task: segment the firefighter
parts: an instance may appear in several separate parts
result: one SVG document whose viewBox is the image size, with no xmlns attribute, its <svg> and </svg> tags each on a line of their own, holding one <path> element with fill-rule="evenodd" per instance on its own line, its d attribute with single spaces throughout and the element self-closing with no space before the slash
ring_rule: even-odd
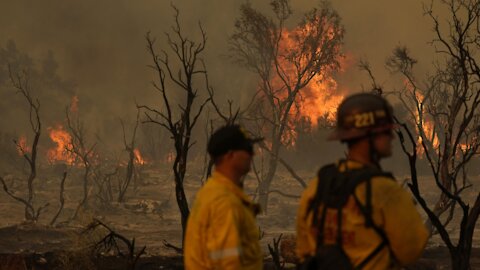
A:
<svg viewBox="0 0 480 270">
<path fill-rule="evenodd" d="M 185 238 L 185 252 L 184 256 L 185 268 L 194 270 L 203 269 L 262 269 L 263 261 L 262 251 L 259 242 L 259 228 L 256 223 L 255 217 L 258 213 L 260 208 L 243 191 L 243 178 L 249 171 L 254 153 L 253 149 L 254 143 L 262 139 L 250 139 L 239 125 L 229 125 L 221 128 L 213 133 L 208 143 L 207 150 L 214 163 L 215 167 L 211 176 L 197 194 L 188 220 Z"/>
<path fill-rule="evenodd" d="M 415 261 L 420 257 L 425 247 L 429 234 L 421 218 L 409 193 L 396 183 L 392 175 L 381 170 L 379 160 L 392 156 L 392 141 L 394 137 L 394 124 L 392 107 L 385 99 L 378 95 L 367 93 L 360 93 L 347 97 L 340 105 L 337 112 L 337 127 L 329 137 L 330 140 L 339 140 L 347 145 L 348 151 L 345 159 L 323 167 L 319 172 L 317 178 L 313 180 L 302 194 L 297 215 L 297 242 L 296 251 L 302 269 L 398 269 Z"/>
</svg>

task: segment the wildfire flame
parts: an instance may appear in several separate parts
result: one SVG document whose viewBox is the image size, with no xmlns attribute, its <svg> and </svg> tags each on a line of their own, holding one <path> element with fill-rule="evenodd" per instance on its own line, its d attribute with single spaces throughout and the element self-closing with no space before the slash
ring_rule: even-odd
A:
<svg viewBox="0 0 480 270">
<path fill-rule="evenodd" d="M 417 143 L 417 153 L 420 157 L 424 154 L 424 149 L 422 145 L 423 139 L 420 133 L 419 126 L 421 126 L 424 134 L 426 138 L 431 144 L 433 148 L 439 148 L 440 143 L 437 132 L 436 133 L 434 122 L 427 117 L 428 115 L 426 114 L 424 109 L 419 106 L 424 102 L 424 96 L 418 91 L 414 91 L 414 86 L 407 80 L 404 82 L 407 90 L 410 91 L 410 94 L 414 95 L 418 105 L 416 105 L 415 111 L 415 124 L 418 136 Z M 420 117 L 420 112 L 422 113 L 422 117 Z"/>
<path fill-rule="evenodd" d="M 470 144 L 462 143 L 461 142 L 458 146 L 458 149 L 463 153 L 461 154 L 466 154 L 467 152 L 472 151 L 472 149 L 478 145 L 477 136 L 470 141 Z M 480 150 L 478 148 L 476 149 L 474 154 L 480 154 Z"/>
<path fill-rule="evenodd" d="M 28 153 L 32 150 L 28 147 L 27 142 L 27 140 L 25 135 L 21 135 L 17 141 L 16 143 L 17 153 L 21 156 L 25 154 L 26 153 Z"/>
<path fill-rule="evenodd" d="M 344 98 L 344 96 L 336 93 L 338 86 L 336 81 L 332 78 L 325 78 L 321 81 L 308 84 L 303 91 L 302 96 L 303 102 L 300 103 L 301 106 L 299 110 L 300 115 L 307 118 L 311 121 L 312 126 L 317 126 L 317 119 L 324 118 L 331 123 L 335 122 L 337 108 Z"/>
<path fill-rule="evenodd" d="M 289 130 L 283 135 L 282 142 L 286 145 L 294 146 L 297 135 L 295 131 L 295 123 L 300 119 L 307 119 L 312 127 L 317 126 L 319 119 L 324 119 L 330 123 L 335 122 L 336 112 L 338 106 L 344 98 L 344 95 L 338 93 L 338 84 L 331 75 L 331 71 L 327 68 L 313 76 L 310 82 L 296 95 L 295 106 L 292 107 L 290 113 Z M 286 57 L 279 57 L 279 63 L 281 68 L 287 76 L 286 81 L 293 82 L 297 81 L 297 70 L 295 64 L 290 61 L 288 56 L 302 44 L 299 44 L 299 36 L 306 36 L 316 29 L 310 25 L 305 25 L 305 28 L 298 27 L 290 31 L 286 30 L 282 31 L 282 37 L 279 44 L 279 55 L 283 55 Z M 281 100 L 285 100 L 288 96 L 288 92 L 285 86 L 285 81 L 277 75 L 272 80 L 272 85 L 274 89 L 280 89 L 280 93 L 277 93 Z M 305 57 L 300 60 L 300 65 L 305 66 L 309 60 Z M 329 32 L 325 39 L 331 38 L 334 34 Z M 347 62 L 340 62 L 340 69 Z"/>
<path fill-rule="evenodd" d="M 72 151 L 71 136 L 60 124 L 55 128 L 49 127 L 48 129 L 50 138 L 56 145 L 55 147 L 47 151 L 47 158 L 50 163 L 63 162 L 67 163 L 67 164 L 71 165 L 75 163 L 75 156 Z"/>
<path fill-rule="evenodd" d="M 138 148 L 135 148 L 134 151 L 135 160 L 134 161 L 135 163 L 141 165 L 145 165 L 146 163 L 145 159 L 142 156 Z"/>
</svg>

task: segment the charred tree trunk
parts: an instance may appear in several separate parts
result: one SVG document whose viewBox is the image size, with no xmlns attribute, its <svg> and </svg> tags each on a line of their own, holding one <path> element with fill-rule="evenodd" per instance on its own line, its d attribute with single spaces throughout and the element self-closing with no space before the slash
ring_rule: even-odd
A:
<svg viewBox="0 0 480 270">
<path fill-rule="evenodd" d="M 205 106 L 211 100 L 208 97 L 195 107 L 194 104 L 199 98 L 198 87 L 194 85 L 194 76 L 199 75 L 206 76 L 207 72 L 204 65 L 200 68 L 198 67 L 199 63 L 203 63 L 200 57 L 205 48 L 206 34 L 200 25 L 201 40 L 197 42 L 184 37 L 182 33 L 179 21 L 179 11 L 173 4 L 172 6 L 175 11 L 175 24 L 173 28 L 174 38 L 167 33 L 168 45 L 171 50 L 171 54 L 181 67 L 177 70 L 173 70 L 173 66 L 169 61 L 169 54 L 164 50 L 162 50 L 163 55 L 159 57 L 154 48 L 155 40 L 151 38 L 148 32 L 146 38 L 148 51 L 152 59 L 153 63 L 151 67 L 156 73 L 158 77 L 158 82 L 152 83 L 156 90 L 160 92 L 164 107 L 161 111 L 145 106 L 136 106 L 145 110 L 146 122 L 155 123 L 168 130 L 171 135 L 176 154 L 173 166 L 176 199 L 181 214 L 182 238 L 184 237 L 189 211 L 188 203 L 183 186 L 187 169 L 188 153 L 193 144 L 191 136 L 193 130 Z M 168 88 L 166 82 L 167 78 L 171 81 L 174 86 L 184 94 L 184 101 L 176 104 L 180 109 L 179 112 L 173 112 L 172 104 L 172 98 L 169 94 Z M 209 89 L 208 80 L 205 85 L 205 94 Z"/>
<path fill-rule="evenodd" d="M 260 181 L 259 186 L 259 198 L 258 202 L 262 208 L 262 211 L 266 214 L 268 214 L 268 204 L 270 189 L 271 184 L 275 176 L 276 171 L 278 163 L 279 144 L 279 142 L 272 146 L 273 150 L 270 154 L 268 165 L 268 170 L 264 178 Z"/>
<path fill-rule="evenodd" d="M 451 256 L 452 264 L 452 269 L 467 270 L 471 269 L 470 263 L 471 253 L 473 241 L 472 241 L 476 223 L 478 219 L 480 212 L 480 193 L 479 193 L 474 204 L 471 210 L 468 205 L 463 207 L 463 216 L 461 224 L 461 229 L 459 241 L 457 246 L 453 248 L 449 247 Z"/>
<path fill-rule="evenodd" d="M 64 172 L 63 175 L 62 179 L 60 183 L 59 200 L 60 204 L 57 212 L 50 222 L 50 226 L 53 226 L 62 211 L 64 207 L 65 200 L 64 195 L 64 189 L 65 181 L 67 176 L 67 172 Z"/>
<path fill-rule="evenodd" d="M 9 189 L 3 178 L 0 178 L 5 192 L 14 199 L 22 203 L 25 207 L 24 212 L 25 220 L 31 222 L 37 222 L 43 208 L 47 207 L 48 203 L 41 207 L 39 207 L 36 211 L 33 204 L 34 194 L 34 190 L 33 183 L 36 178 L 37 170 L 37 152 L 38 144 L 41 134 L 41 123 L 39 114 L 40 106 L 38 99 L 35 100 L 31 97 L 29 85 L 28 76 L 25 72 L 22 74 L 13 72 L 9 66 L 9 71 L 10 79 L 13 85 L 26 100 L 28 102 L 29 110 L 29 120 L 30 126 L 35 135 L 31 149 L 31 154 L 19 143 L 14 140 L 17 147 L 29 165 L 30 172 L 27 181 L 27 198 L 25 199 L 15 196 Z"/>
<path fill-rule="evenodd" d="M 436 179 L 437 185 L 445 196 L 450 200 L 459 205 L 463 214 L 460 226 L 460 235 L 456 246 L 452 241 L 445 224 L 442 223 L 439 216 L 435 213 L 434 209 L 430 209 L 422 195 L 419 188 L 417 174 L 416 164 L 417 158 L 415 141 L 412 134 L 405 124 L 402 125 L 407 134 L 413 150 L 409 151 L 406 149 L 404 137 L 401 132 L 398 133 L 404 153 L 407 155 L 409 161 L 412 183 L 408 184 L 410 189 L 415 198 L 426 213 L 429 218 L 429 222 L 438 232 L 449 250 L 451 258 L 451 267 L 455 270 L 470 270 L 470 259 L 472 247 L 472 241 L 476 223 L 480 214 L 480 194 L 479 192 L 472 208 L 463 202 L 462 198 L 456 193 L 452 194 L 445 188 L 439 179 Z"/>
<path fill-rule="evenodd" d="M 119 183 L 119 194 L 117 200 L 119 202 L 125 202 L 125 195 L 133 178 L 135 182 L 136 175 L 136 171 L 135 160 L 136 162 L 135 149 L 136 135 L 139 123 L 140 115 L 140 111 L 141 110 L 137 109 L 137 113 L 135 125 L 132 134 L 132 138 L 129 144 L 127 143 L 126 136 L 125 126 L 122 120 L 121 123 L 125 149 L 128 153 L 129 157 L 126 172 L 125 178 L 123 182 L 121 180 Z"/>
<path fill-rule="evenodd" d="M 71 219 L 76 219 L 80 209 L 86 209 L 88 206 L 88 198 L 89 192 L 90 180 L 92 169 L 92 154 L 97 143 L 93 143 L 90 147 L 87 147 L 86 137 L 85 130 L 83 124 L 80 120 L 79 115 L 74 115 L 75 119 L 71 119 L 71 112 L 68 106 L 65 110 L 67 121 L 67 125 L 72 135 L 71 141 L 69 147 L 68 145 L 66 151 L 71 152 L 74 156 L 76 161 L 81 162 L 84 168 L 83 177 L 83 191 L 82 198 L 79 202 L 75 211 Z"/>
<path fill-rule="evenodd" d="M 189 139 L 187 138 L 182 143 L 180 140 L 176 147 L 177 155 L 174 161 L 173 168 L 175 180 L 175 191 L 177 204 L 179 208 L 181 216 L 182 234 L 182 244 L 186 229 L 187 221 L 189 214 L 189 208 L 187 199 L 185 194 L 184 187 L 184 182 L 185 176 L 187 169 L 188 151 Z M 184 148 L 186 144 L 188 148 Z M 183 143 L 183 145 L 180 144 Z"/>
</svg>

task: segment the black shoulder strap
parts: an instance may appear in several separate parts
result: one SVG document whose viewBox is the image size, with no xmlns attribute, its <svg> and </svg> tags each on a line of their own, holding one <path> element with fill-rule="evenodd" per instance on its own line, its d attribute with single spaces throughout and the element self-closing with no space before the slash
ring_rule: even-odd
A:
<svg viewBox="0 0 480 270">
<path fill-rule="evenodd" d="M 371 204 L 372 196 L 372 186 L 371 181 L 373 177 L 382 176 L 389 178 L 393 180 L 393 175 L 389 173 L 381 171 L 375 168 L 368 168 L 360 172 L 355 176 L 357 184 L 366 181 L 366 199 L 365 206 L 361 203 L 354 191 L 352 193 L 353 196 L 357 205 L 364 216 L 365 217 L 366 227 L 372 227 L 375 231 L 382 239 L 381 243 L 359 264 L 357 265 L 356 270 L 360 270 L 384 248 L 384 247 L 389 245 L 388 239 L 384 231 L 377 225 L 375 223 L 372 216 L 372 202 Z"/>
<path fill-rule="evenodd" d="M 381 171 L 377 168 L 373 167 L 365 167 L 357 170 L 352 170 L 348 172 L 349 176 L 347 176 L 351 179 L 351 188 L 349 189 L 350 195 L 354 195 L 357 204 L 361 210 L 363 215 L 366 217 L 366 226 L 371 228 L 373 224 L 372 215 L 372 190 L 371 179 L 374 177 L 382 176 L 390 179 L 394 179 L 391 173 Z M 359 203 L 358 199 L 355 195 L 355 190 L 358 185 L 366 181 L 366 193 L 365 195 L 366 201 L 364 206 Z"/>
<path fill-rule="evenodd" d="M 334 180 L 337 171 L 336 164 L 330 164 L 321 168 L 318 173 L 317 180 L 317 187 L 315 195 L 313 199 L 308 206 L 305 218 L 307 218 L 310 212 L 313 212 L 312 225 L 318 229 L 316 242 L 317 244 L 317 251 L 319 246 L 323 245 L 324 241 L 324 227 L 327 207 L 323 207 L 320 219 L 319 221 L 319 210 L 320 204 L 328 197 L 328 193 L 331 188 L 331 185 Z"/>
<path fill-rule="evenodd" d="M 310 203 L 307 210 L 306 216 L 313 211 L 314 217 L 313 221 L 315 226 L 318 216 L 317 210 L 320 205 L 325 199 L 328 195 L 328 193 L 331 187 L 331 184 L 334 179 L 337 172 L 337 168 L 335 164 L 328 164 L 320 169 L 317 175 L 317 187 L 314 198 Z"/>
<path fill-rule="evenodd" d="M 335 164 L 330 164 L 321 168 L 318 173 L 318 181 L 316 193 L 307 210 L 306 217 L 313 211 L 313 216 L 312 225 L 318 228 L 317 241 L 317 249 L 324 244 L 324 227 L 326 212 L 327 208 L 336 208 L 338 212 L 338 226 L 337 245 L 342 246 L 341 227 L 342 222 L 341 217 L 342 209 L 347 198 L 353 194 L 355 201 L 365 218 L 366 223 L 366 227 L 372 227 L 383 240 L 355 269 L 361 269 L 383 249 L 388 243 L 388 239 L 384 231 L 374 223 L 372 216 L 372 202 L 371 204 L 372 191 L 371 178 L 379 176 L 383 176 L 393 179 L 393 176 L 389 173 L 384 172 L 377 168 L 371 167 L 365 167 L 360 169 L 350 170 L 340 173 Z M 366 202 L 363 206 L 354 192 L 356 188 L 361 182 L 366 182 Z M 318 217 L 319 205 L 325 204 L 322 211 L 320 221 Z M 336 196 L 336 201 L 331 199 Z"/>
</svg>

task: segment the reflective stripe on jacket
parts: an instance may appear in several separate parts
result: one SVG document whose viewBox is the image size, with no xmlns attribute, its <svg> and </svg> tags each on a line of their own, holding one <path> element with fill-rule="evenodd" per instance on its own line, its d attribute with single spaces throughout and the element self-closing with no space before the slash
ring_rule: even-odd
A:
<svg viewBox="0 0 480 270">
<path fill-rule="evenodd" d="M 218 172 L 214 172 L 197 194 L 188 220 L 185 238 L 184 250 L 185 269 L 262 269 L 263 257 L 259 241 L 259 229 L 256 224 L 255 215 L 256 206 L 240 187 L 236 186 L 233 182 Z"/>
<path fill-rule="evenodd" d="M 409 264 L 417 260 L 421 255 L 428 239 L 429 234 L 417 210 L 409 193 L 389 178 L 382 176 L 371 178 L 372 192 L 371 198 L 372 206 L 372 219 L 385 233 L 389 241 L 389 249 L 385 247 L 362 269 L 366 270 L 381 269 L 398 269 L 403 265 Z M 356 204 L 354 199 L 351 195 L 342 211 L 342 230 L 343 248 L 353 264 L 358 265 L 381 243 L 382 239 L 373 229 L 365 227 L 365 218 Z M 316 245 L 317 229 L 312 227 L 312 213 L 307 214 L 308 206 L 315 195 L 319 179 L 314 179 L 302 194 L 297 215 L 297 254 L 301 261 L 315 253 Z M 337 234 L 337 210 L 328 208 L 325 222 L 324 235 L 326 244 L 334 244 Z M 366 203 L 366 181 L 356 186 L 355 193 L 362 205 Z M 348 160 L 347 165 L 349 169 L 361 168 L 362 164 Z M 339 168 L 341 172 L 345 170 L 345 166 Z"/>
</svg>

